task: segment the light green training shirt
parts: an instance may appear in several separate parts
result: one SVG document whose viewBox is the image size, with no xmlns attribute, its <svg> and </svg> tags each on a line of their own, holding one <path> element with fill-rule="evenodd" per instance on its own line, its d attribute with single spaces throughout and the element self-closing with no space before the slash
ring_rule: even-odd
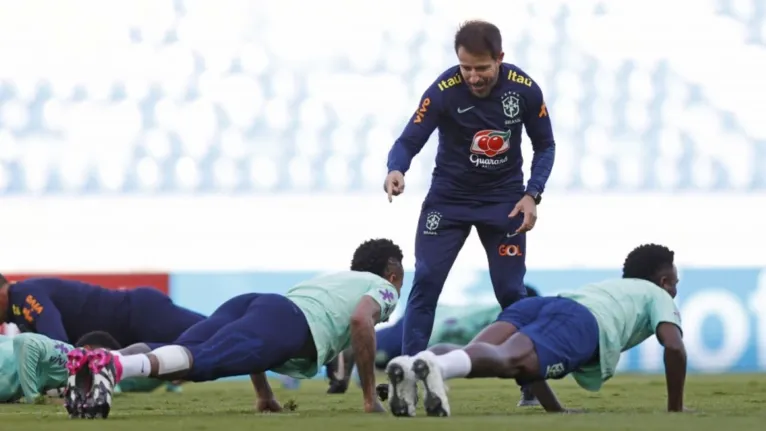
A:
<svg viewBox="0 0 766 431">
<path fill-rule="evenodd" d="M 621 353 L 639 344 L 654 334 L 658 325 L 664 322 L 675 324 L 681 329 L 681 316 L 675 303 L 669 293 L 653 283 L 639 279 L 615 279 L 587 285 L 575 291 L 561 293 L 559 296 L 570 298 L 587 307 L 595 316 L 599 326 L 599 338 L 600 360 L 598 365 L 587 366 L 572 374 L 577 383 L 586 390 L 597 391 L 601 388 L 602 384 L 614 375 Z"/>
<path fill-rule="evenodd" d="M 319 368 L 334 358 L 342 351 L 350 346 L 351 340 L 350 321 L 353 313 L 364 296 L 369 296 L 381 307 L 379 323 L 387 320 L 396 307 L 399 297 L 395 288 L 391 283 L 379 276 L 368 272 L 345 271 L 317 277 L 299 284 L 290 289 L 285 296 L 295 303 L 304 313 L 313 337 L 317 352 L 317 362 L 300 359 L 294 359 L 271 371 L 297 378 L 311 378 L 318 372 Z"/>
</svg>

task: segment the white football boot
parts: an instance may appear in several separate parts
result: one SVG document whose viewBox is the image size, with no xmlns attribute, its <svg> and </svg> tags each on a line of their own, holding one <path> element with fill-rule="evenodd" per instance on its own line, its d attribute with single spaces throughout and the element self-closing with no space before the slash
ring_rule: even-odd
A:
<svg viewBox="0 0 766 431">
<path fill-rule="evenodd" d="M 449 402 L 447 396 L 447 388 L 444 381 L 440 367 L 435 362 L 435 354 L 429 351 L 424 351 L 417 354 L 413 359 L 411 368 L 414 375 L 423 385 L 425 394 L 424 399 L 424 405 L 428 416 L 446 417 L 450 415 L 450 411 Z"/>
<path fill-rule="evenodd" d="M 401 417 L 411 417 L 416 415 L 417 397 L 417 380 L 412 370 L 413 358 L 409 356 L 400 356 L 391 360 L 386 367 L 386 373 L 389 379 L 388 398 L 390 410 L 394 416 Z"/>
</svg>

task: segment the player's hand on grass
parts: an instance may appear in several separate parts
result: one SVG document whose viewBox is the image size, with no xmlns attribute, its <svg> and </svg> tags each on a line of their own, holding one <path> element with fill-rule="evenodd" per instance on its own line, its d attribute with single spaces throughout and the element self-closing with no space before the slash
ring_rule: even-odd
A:
<svg viewBox="0 0 766 431">
<path fill-rule="evenodd" d="M 364 410 L 367 413 L 384 413 L 386 412 L 385 408 L 380 400 L 376 399 L 372 402 L 365 401 Z"/>
<path fill-rule="evenodd" d="M 267 398 L 265 399 L 258 399 L 256 403 L 256 410 L 259 412 L 282 412 L 282 407 L 279 403 L 275 398 Z"/>
<path fill-rule="evenodd" d="M 388 195 L 389 202 L 392 202 L 392 197 L 397 196 L 404 192 L 405 186 L 404 176 L 402 172 L 398 171 L 391 171 L 387 176 L 384 183 L 384 189 Z"/>
<path fill-rule="evenodd" d="M 535 225 L 537 217 L 537 211 L 536 213 L 537 206 L 532 196 L 528 195 L 524 195 L 509 215 L 509 218 L 513 218 L 522 213 L 524 218 L 522 224 L 516 231 L 516 233 L 524 233 L 533 229 Z"/>
</svg>

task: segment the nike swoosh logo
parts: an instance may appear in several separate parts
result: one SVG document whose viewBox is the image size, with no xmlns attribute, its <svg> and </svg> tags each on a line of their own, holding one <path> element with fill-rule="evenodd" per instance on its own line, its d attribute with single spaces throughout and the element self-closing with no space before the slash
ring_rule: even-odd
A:
<svg viewBox="0 0 766 431">
<path fill-rule="evenodd" d="M 518 233 L 507 233 L 506 236 L 506 238 L 512 238 L 518 235 Z"/>
<path fill-rule="evenodd" d="M 458 107 L 457 110 L 458 114 L 461 114 L 466 112 L 474 108 L 474 106 L 470 106 L 470 107 L 463 109 L 462 109 Z"/>
</svg>

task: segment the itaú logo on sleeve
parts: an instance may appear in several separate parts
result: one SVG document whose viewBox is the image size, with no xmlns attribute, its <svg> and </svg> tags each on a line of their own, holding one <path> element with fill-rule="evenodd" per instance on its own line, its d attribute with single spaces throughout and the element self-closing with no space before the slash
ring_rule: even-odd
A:
<svg viewBox="0 0 766 431">
<path fill-rule="evenodd" d="M 476 133 L 473 137 L 470 149 L 471 154 L 469 159 L 476 167 L 492 167 L 504 164 L 508 161 L 508 157 L 495 157 L 508 151 L 510 147 L 509 139 L 511 135 L 511 131 L 483 130 Z"/>
</svg>

